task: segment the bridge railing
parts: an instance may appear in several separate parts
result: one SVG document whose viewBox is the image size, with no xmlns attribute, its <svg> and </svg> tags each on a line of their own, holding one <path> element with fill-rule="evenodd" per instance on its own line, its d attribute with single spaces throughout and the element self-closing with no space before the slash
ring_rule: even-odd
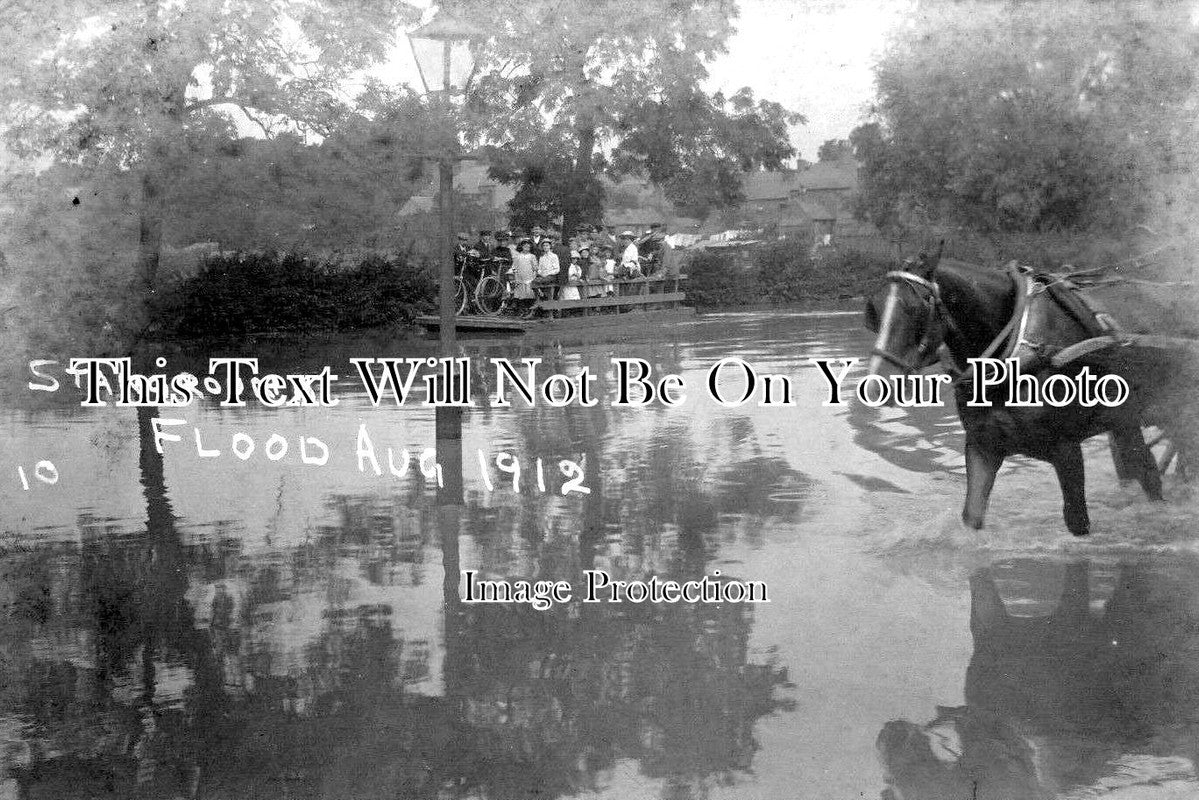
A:
<svg viewBox="0 0 1199 800">
<path fill-rule="evenodd" d="M 685 293 L 679 290 L 680 284 L 688 279 L 688 275 L 679 274 L 675 275 L 659 275 L 637 278 L 586 280 L 573 284 L 579 291 L 580 299 L 557 299 L 562 286 L 534 287 L 535 291 L 543 294 L 534 307 L 544 311 L 557 313 L 578 310 L 585 316 L 594 313 L 622 313 L 636 309 L 657 308 L 673 308 L 685 299 Z"/>
</svg>

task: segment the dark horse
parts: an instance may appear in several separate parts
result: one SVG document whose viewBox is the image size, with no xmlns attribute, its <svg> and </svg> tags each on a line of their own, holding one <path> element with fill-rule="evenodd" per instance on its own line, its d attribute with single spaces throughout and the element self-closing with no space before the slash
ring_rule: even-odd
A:
<svg viewBox="0 0 1199 800">
<path fill-rule="evenodd" d="M 962 514 L 965 524 L 981 529 L 995 477 L 1005 457 L 1018 454 L 1049 462 L 1055 469 L 1063 496 L 1064 519 L 1071 533 L 1081 536 L 1089 533 L 1081 441 L 1095 435 L 1111 431 L 1114 457 L 1121 477 L 1136 477 L 1151 500 L 1161 500 L 1161 478 L 1140 430 L 1142 393 L 1134 389 L 1126 403 L 1116 407 L 1071 405 L 1019 407 L 1007 405 L 1003 387 L 988 390 L 986 406 L 967 405 L 973 389 L 968 378 L 968 359 L 981 357 L 1020 358 L 1023 374 L 1033 374 L 1039 382 L 1054 373 L 1077 374 L 1052 367 L 1048 354 L 1097 335 L 1098 323 L 1086 306 L 1019 274 L 941 258 L 939 254 L 909 262 L 907 270 L 888 273 L 889 285 L 868 301 L 866 326 L 879 333 L 870 364 L 871 374 L 914 373 L 948 358 L 948 368 L 960 376 L 955 382 L 955 400 L 966 435 L 967 494 Z M 1103 375 L 1102 365 L 1092 374 Z"/>
</svg>

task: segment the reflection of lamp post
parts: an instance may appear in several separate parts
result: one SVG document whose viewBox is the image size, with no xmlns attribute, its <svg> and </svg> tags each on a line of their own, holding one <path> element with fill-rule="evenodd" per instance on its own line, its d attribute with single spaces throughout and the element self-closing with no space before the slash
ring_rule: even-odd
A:
<svg viewBox="0 0 1199 800">
<path fill-rule="evenodd" d="M 463 621 L 458 592 L 460 567 L 458 541 L 463 499 L 462 480 L 462 409 L 458 407 L 437 407 L 435 413 L 437 463 L 443 468 L 446 483 L 438 492 L 438 517 L 443 559 L 443 589 L 445 621 L 445 661 L 443 672 L 446 697 L 461 697 L 461 656 L 458 651 Z M 430 95 L 440 92 L 448 116 L 452 96 L 457 92 L 465 92 L 475 61 L 469 45 L 483 36 L 475 27 L 441 11 L 428 23 L 407 35 L 426 93 Z M 439 156 L 439 177 L 441 245 L 439 292 L 439 325 L 442 356 L 453 357 L 455 340 L 453 182 L 453 155 L 458 143 L 456 137 Z M 439 87 L 429 84 L 440 73 L 442 79 Z"/>
<path fill-rule="evenodd" d="M 447 110 L 453 94 L 464 92 L 474 67 L 474 57 L 470 47 L 471 42 L 481 38 L 481 32 L 472 25 L 441 10 L 429 23 L 407 34 L 426 94 L 441 93 Z M 442 251 L 439 273 L 439 296 L 440 338 L 445 356 L 450 356 L 455 337 L 454 276 L 454 243 L 452 190 L 453 166 L 452 151 L 457 141 L 447 144 L 445 152 L 439 156 L 439 176 L 441 245 Z M 435 78 L 439 73 L 442 78 L 438 86 Z"/>
</svg>

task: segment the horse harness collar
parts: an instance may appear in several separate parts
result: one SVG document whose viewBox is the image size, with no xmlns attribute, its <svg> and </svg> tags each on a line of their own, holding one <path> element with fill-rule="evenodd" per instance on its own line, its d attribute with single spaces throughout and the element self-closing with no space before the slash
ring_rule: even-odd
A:
<svg viewBox="0 0 1199 800">
<path fill-rule="evenodd" d="M 1040 355 L 1050 346 L 1026 339 L 1031 300 L 1034 296 L 1047 291 L 1062 308 L 1073 317 L 1093 336 L 1109 336 L 1122 343 L 1119 326 L 1110 315 L 1094 308 L 1077 291 L 1078 287 L 1064 277 L 1036 273 L 1030 268 L 1013 261 L 1008 264 L 1007 271 L 1015 286 L 1016 302 L 1011 316 L 978 358 L 993 358 L 1003 348 L 1001 358 L 1011 358 L 1023 346 Z M 886 276 L 896 287 L 899 282 L 927 290 L 928 294 L 923 299 L 927 314 L 925 328 L 915 357 L 910 363 L 877 345 L 871 353 L 908 372 L 918 371 L 929 365 L 922 361 L 932 350 L 939 350 L 942 367 L 953 376 L 955 384 L 968 376 L 953 360 L 943 342 L 934 344 L 934 322 L 940 320 L 946 331 L 961 338 L 961 331 L 945 309 L 938 283 L 905 270 L 889 271 Z M 887 311 L 893 312 L 892 305 L 896 298 L 894 291 L 889 298 Z"/>
</svg>

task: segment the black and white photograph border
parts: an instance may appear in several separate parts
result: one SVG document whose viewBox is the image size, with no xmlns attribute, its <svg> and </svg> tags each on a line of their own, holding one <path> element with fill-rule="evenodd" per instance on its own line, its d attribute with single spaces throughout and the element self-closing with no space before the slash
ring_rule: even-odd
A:
<svg viewBox="0 0 1199 800">
<path fill-rule="evenodd" d="M 1194 490 L 1199 344 L 1196 237 L 1199 184 L 1199 1 L 949 0 L 7 0 L 0 12 L 0 800 L 281 800 L 653 798 L 664 800 L 1176 800 L 1199 797 L 1199 507 Z"/>
</svg>

